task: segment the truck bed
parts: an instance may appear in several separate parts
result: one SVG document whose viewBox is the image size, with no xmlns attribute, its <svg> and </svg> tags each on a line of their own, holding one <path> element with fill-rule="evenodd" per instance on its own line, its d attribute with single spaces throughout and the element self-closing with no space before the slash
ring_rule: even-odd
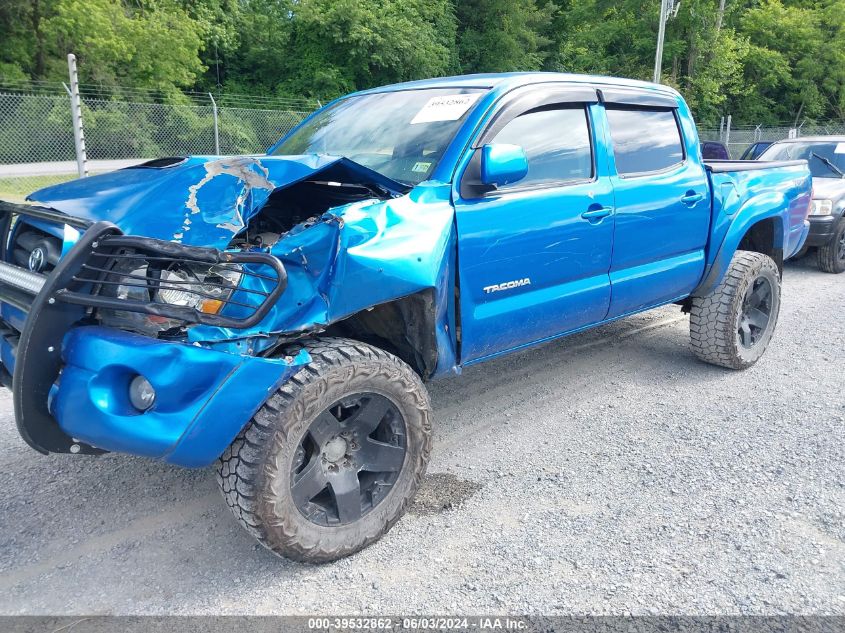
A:
<svg viewBox="0 0 845 633">
<path fill-rule="evenodd" d="M 713 193 L 711 244 L 708 254 L 708 268 L 718 262 L 719 254 L 734 218 L 741 216 L 746 218 L 746 222 L 753 223 L 755 217 L 771 217 L 773 209 L 777 211 L 782 223 L 777 227 L 782 231 L 783 259 L 789 258 L 800 248 L 807 230 L 806 219 L 809 209 L 811 190 L 811 183 L 806 161 L 738 161 L 714 160 L 704 162 L 710 179 Z M 733 252 L 737 245 L 730 245 L 725 252 Z"/>
<path fill-rule="evenodd" d="M 705 160 L 704 163 L 706 169 L 712 173 L 717 173 L 765 170 L 774 168 L 789 167 L 805 164 L 807 162 L 803 160 L 779 161 L 752 161 L 730 160 Z"/>
</svg>

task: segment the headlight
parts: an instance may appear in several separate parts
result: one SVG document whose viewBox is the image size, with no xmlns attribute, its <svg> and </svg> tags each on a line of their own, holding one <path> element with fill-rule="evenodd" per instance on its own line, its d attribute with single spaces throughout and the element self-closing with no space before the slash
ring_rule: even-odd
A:
<svg viewBox="0 0 845 633">
<path fill-rule="evenodd" d="M 160 286 L 157 292 L 157 300 L 173 305 L 190 307 L 207 314 L 217 314 L 223 307 L 239 284 L 242 274 L 239 266 L 221 265 L 209 267 L 177 267 L 161 271 Z M 155 280 L 154 284 L 158 285 L 159 280 Z"/>
<path fill-rule="evenodd" d="M 163 269 L 154 266 L 155 262 L 140 257 L 122 259 L 111 270 L 120 281 L 104 285 L 99 294 L 119 299 L 147 303 L 163 303 L 191 308 L 207 314 L 218 314 L 240 284 L 243 273 L 241 267 L 236 264 L 207 265 L 201 264 L 172 264 Z M 132 330 L 151 335 L 183 326 L 183 322 L 168 317 L 118 310 L 102 309 L 99 315 L 104 325 Z"/>
<path fill-rule="evenodd" d="M 209 267 L 200 266 L 196 267 L 180 266 L 161 271 L 160 284 L 157 294 L 158 301 L 175 305 L 190 307 L 204 313 L 217 314 L 225 304 L 239 284 L 242 274 L 239 266 L 222 265 Z"/>
<path fill-rule="evenodd" d="M 833 204 L 833 200 L 812 200 L 810 215 L 820 216 L 832 214 Z"/>
</svg>

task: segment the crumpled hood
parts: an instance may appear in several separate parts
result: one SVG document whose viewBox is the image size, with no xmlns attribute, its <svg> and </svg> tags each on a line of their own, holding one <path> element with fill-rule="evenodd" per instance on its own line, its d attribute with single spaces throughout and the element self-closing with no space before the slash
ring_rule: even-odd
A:
<svg viewBox="0 0 845 633">
<path fill-rule="evenodd" d="M 825 178 L 813 177 L 813 199 L 818 200 L 824 200 L 828 199 L 836 201 L 845 196 L 845 179 L 841 178 Z"/>
<path fill-rule="evenodd" d="M 346 158 L 322 155 L 296 156 L 238 156 L 234 157 L 194 156 L 183 159 L 162 159 L 141 165 L 44 188 L 30 194 L 29 199 L 72 216 L 93 221 L 106 220 L 113 222 L 125 233 L 201 246 L 224 248 L 266 202 L 273 190 L 293 184 L 330 168 L 342 168 L 358 177 L 358 182 L 365 182 L 397 195 L 404 192 L 404 186 Z"/>
</svg>

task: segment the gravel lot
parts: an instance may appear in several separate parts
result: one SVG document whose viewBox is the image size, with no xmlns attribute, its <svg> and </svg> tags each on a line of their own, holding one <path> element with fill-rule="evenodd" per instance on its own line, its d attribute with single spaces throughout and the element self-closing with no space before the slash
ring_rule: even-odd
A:
<svg viewBox="0 0 845 633">
<path fill-rule="evenodd" d="M 688 321 L 675 307 L 665 308 L 467 370 L 461 377 L 431 384 L 437 436 L 428 481 L 414 509 L 381 542 L 350 559 L 320 567 L 276 559 L 239 529 L 220 498 L 211 470 L 190 471 L 116 454 L 98 458 L 38 455 L 25 446 L 14 428 L 9 392 L 0 394 L 0 589 L 0 614 L 178 614 L 453 613 L 845 614 L 845 277 L 826 275 L 801 262 L 787 268 L 780 322 L 771 348 L 757 366 L 740 374 L 701 364 L 688 352 Z"/>
</svg>

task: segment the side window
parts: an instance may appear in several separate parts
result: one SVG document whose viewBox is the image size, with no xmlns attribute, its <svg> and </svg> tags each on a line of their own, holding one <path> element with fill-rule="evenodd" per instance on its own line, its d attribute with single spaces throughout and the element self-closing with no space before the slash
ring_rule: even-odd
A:
<svg viewBox="0 0 845 633">
<path fill-rule="evenodd" d="M 555 183 L 564 181 L 590 179 L 593 174 L 591 140 L 585 107 L 570 108 L 545 108 L 527 112 L 508 122 L 498 133 L 492 142 L 519 145 L 525 150 L 528 160 L 529 169 L 526 177 L 515 184 L 500 187 L 499 190 Z"/>
<path fill-rule="evenodd" d="M 672 109 L 649 109 L 613 107 L 609 105 L 606 110 L 613 146 L 617 171 L 621 175 L 658 171 L 681 163 L 684 159 L 684 151 L 679 129 Z"/>
</svg>

